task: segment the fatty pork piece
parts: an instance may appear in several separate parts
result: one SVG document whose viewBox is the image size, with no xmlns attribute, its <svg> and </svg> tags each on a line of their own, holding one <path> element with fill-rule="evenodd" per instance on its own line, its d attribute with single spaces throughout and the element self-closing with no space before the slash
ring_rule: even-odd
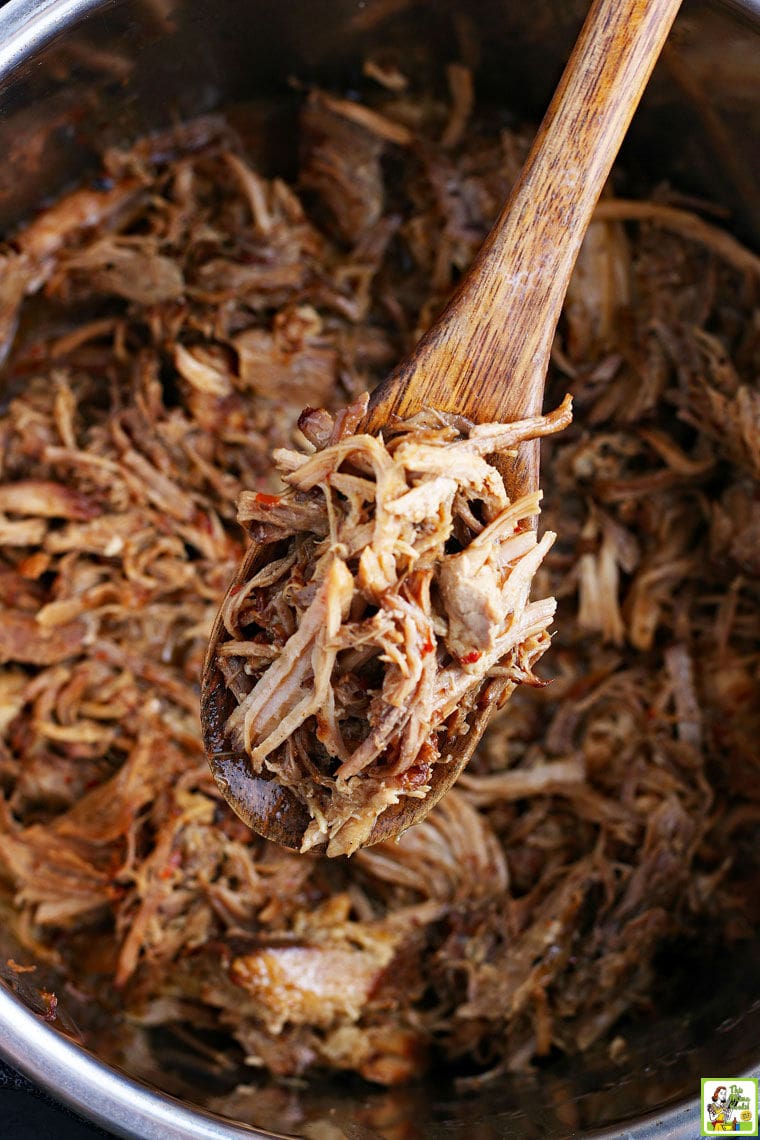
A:
<svg viewBox="0 0 760 1140">
<path fill-rule="evenodd" d="M 514 455 L 517 444 L 563 429 L 572 417 L 569 397 L 554 413 L 511 424 L 474 425 L 458 417 L 428 413 L 391 425 L 383 438 L 354 433 L 366 406 L 366 397 L 334 420 L 315 412 L 301 419 L 313 451 L 277 450 L 273 458 L 288 490 L 278 496 L 243 491 L 238 501 L 238 516 L 255 542 L 274 545 L 272 558 L 224 601 L 223 618 L 229 638 L 219 649 L 218 663 L 238 703 L 226 724 L 230 744 L 248 755 L 255 773 L 267 772 L 304 802 L 311 816 L 301 850 L 326 845 L 327 855 L 350 854 L 367 841 L 380 814 L 405 796 L 424 798 L 430 790 L 433 765 L 446 759 L 447 720 L 458 710 L 469 710 L 485 680 L 498 675 L 507 696 L 520 681 L 535 682 L 533 667 L 550 642 L 547 629 L 556 609 L 553 598 L 529 601 L 532 578 L 556 536 L 549 531 L 539 540 L 531 522 L 539 514 L 540 491 L 511 502 L 493 457 Z"/>
</svg>

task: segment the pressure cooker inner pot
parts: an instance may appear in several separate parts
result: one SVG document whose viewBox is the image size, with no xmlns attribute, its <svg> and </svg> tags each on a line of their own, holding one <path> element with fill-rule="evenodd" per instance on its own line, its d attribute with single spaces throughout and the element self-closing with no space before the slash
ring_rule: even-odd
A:
<svg viewBox="0 0 760 1140">
<path fill-rule="evenodd" d="M 367 59 L 396 60 L 408 70 L 459 61 L 473 71 L 480 101 L 508 109 L 515 123 L 540 119 L 580 25 L 584 5 L 547 2 L 380 0 L 235 3 L 230 0 L 136 0 L 132 3 L 82 4 L 75 19 L 60 5 L 60 23 L 50 20 L 44 43 L 21 51 L 3 79 L 0 112 L 0 230 L 7 233 L 66 188 L 98 178 L 103 151 L 185 120 L 226 108 L 238 132 L 253 140 L 263 175 L 292 178 L 297 167 L 297 110 L 311 84 L 349 96 L 360 86 Z M 504 1072 L 494 1081 L 462 1093 L 441 1072 L 397 1089 L 384 1089 L 348 1075 L 269 1082 L 256 1071 L 227 1058 L 213 1081 L 175 1033 L 145 1027 L 145 1048 L 123 1055 L 114 1007 L 93 1008 L 48 965 L 45 977 L 87 1042 L 97 1041 L 100 1056 L 165 1091 L 262 1129 L 313 1136 L 382 1136 L 396 1140 L 435 1135 L 478 1137 L 558 1137 L 629 1122 L 699 1093 L 699 1078 L 717 1072 L 737 1075 L 750 1069 L 760 1055 L 760 967 L 755 940 L 738 936 L 732 955 L 707 937 L 704 945 L 670 943 L 662 950 L 652 1007 L 620 1031 L 624 1047 L 610 1049 L 609 1038 L 579 1058 L 551 1054 L 530 1072 Z M 673 36 L 678 58 L 660 63 L 620 158 L 628 197 L 641 188 L 669 184 L 695 200 L 710 201 L 746 243 L 758 245 L 760 221 L 747 186 L 760 175 L 760 150 L 754 144 L 734 162 L 725 141 L 760 138 L 760 40 L 757 23 L 719 5 L 686 4 Z M 28 950 L 0 944 L 1 959 L 29 960 Z M 210 1032 L 205 1038 L 208 1053 L 223 1042 Z"/>
</svg>

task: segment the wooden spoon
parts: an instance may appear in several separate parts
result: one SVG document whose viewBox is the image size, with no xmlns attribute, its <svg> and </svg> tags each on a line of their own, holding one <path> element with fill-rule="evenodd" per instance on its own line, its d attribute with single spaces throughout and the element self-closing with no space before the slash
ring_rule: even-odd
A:
<svg viewBox="0 0 760 1140">
<path fill-rule="evenodd" d="M 379 432 L 393 414 L 406 418 L 425 408 L 459 413 L 477 422 L 510 421 L 540 414 L 552 342 L 574 263 L 597 201 L 680 5 L 680 0 L 595 0 L 516 185 L 482 248 L 445 309 L 411 354 L 373 393 L 363 430 Z M 288 848 L 299 849 L 310 818 L 304 805 L 275 780 L 253 774 L 247 755 L 230 751 L 224 728 L 235 703 L 216 665 L 217 646 L 228 635 L 217 617 L 203 668 L 201 710 L 205 749 L 219 789 L 240 818 L 255 831 Z M 485 682 L 471 716 L 468 736 L 454 740 L 433 769 L 430 793 L 422 800 L 405 798 L 380 815 L 367 844 L 394 837 L 425 816 L 453 784 L 471 756 L 493 712 L 507 690 L 501 679 Z M 538 488 L 538 440 L 523 446 L 504 474 L 512 498 Z M 229 590 L 246 581 L 268 558 L 266 551 L 253 546 L 243 560 Z"/>
</svg>

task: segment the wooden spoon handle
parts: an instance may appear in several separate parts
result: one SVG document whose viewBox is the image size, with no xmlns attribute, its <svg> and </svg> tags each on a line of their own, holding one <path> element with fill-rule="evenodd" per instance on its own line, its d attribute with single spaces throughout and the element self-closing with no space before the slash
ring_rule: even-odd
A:
<svg viewBox="0 0 760 1140">
<path fill-rule="evenodd" d="M 682 0 L 594 0 L 557 90 L 539 130 L 521 176 L 467 275 L 441 315 L 406 361 L 380 385 L 371 398 L 367 427 L 376 430 L 394 413 L 407 417 L 426 407 L 461 413 L 477 421 L 508 420 L 539 413 L 552 341 L 576 257 L 593 212 L 629 124 Z"/>
</svg>

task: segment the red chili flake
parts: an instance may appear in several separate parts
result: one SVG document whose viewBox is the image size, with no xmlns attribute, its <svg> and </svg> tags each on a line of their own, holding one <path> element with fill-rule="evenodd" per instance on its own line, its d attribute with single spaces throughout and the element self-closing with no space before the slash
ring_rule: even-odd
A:
<svg viewBox="0 0 760 1140">
<path fill-rule="evenodd" d="M 460 659 L 462 664 L 474 664 L 481 658 L 481 654 L 478 650 L 473 650 L 465 655 Z"/>
<path fill-rule="evenodd" d="M 405 789 L 410 790 L 420 787 L 428 783 L 431 773 L 431 768 L 429 764 L 424 762 L 412 766 L 404 772 L 401 778 L 402 785 Z"/>
<path fill-rule="evenodd" d="M 278 504 L 280 500 L 280 496 L 257 492 L 255 495 L 255 502 L 263 506 L 272 506 Z"/>
<path fill-rule="evenodd" d="M 213 534 L 213 524 L 210 518 L 205 512 L 198 510 L 195 514 L 192 521 L 195 526 L 200 530 L 208 534 Z"/>
<path fill-rule="evenodd" d="M 166 880 L 172 877 L 174 873 L 180 866 L 182 861 L 182 857 L 180 852 L 176 851 L 171 854 L 163 868 L 159 872 L 159 878 Z"/>
<path fill-rule="evenodd" d="M 424 656 L 430 653 L 434 650 L 435 646 L 432 640 L 428 637 L 421 650 L 421 654 Z"/>
<path fill-rule="evenodd" d="M 243 588 L 243 584 L 239 583 L 231 587 L 229 591 L 229 596 L 235 596 Z"/>
</svg>

